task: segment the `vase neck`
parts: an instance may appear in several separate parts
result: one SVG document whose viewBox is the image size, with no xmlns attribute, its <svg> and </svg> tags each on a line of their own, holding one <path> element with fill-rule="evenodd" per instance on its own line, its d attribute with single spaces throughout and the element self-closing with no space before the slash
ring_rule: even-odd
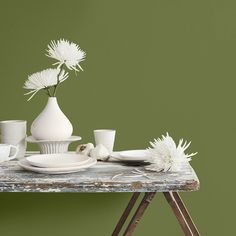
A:
<svg viewBox="0 0 236 236">
<path fill-rule="evenodd" d="M 49 109 L 57 109 L 58 110 L 59 109 L 60 111 L 60 107 L 58 105 L 57 98 L 55 97 L 49 97 L 48 99 L 47 106 L 45 106 Z"/>
<path fill-rule="evenodd" d="M 48 102 L 57 102 L 57 98 L 55 97 L 48 97 Z"/>
</svg>

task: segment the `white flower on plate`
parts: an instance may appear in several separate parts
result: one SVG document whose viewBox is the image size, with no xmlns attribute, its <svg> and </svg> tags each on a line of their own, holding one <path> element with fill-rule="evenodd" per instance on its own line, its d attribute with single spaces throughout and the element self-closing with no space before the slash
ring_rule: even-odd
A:
<svg viewBox="0 0 236 236">
<path fill-rule="evenodd" d="M 166 136 L 162 135 L 162 138 L 155 139 L 154 142 L 150 142 L 151 146 L 148 150 L 150 153 L 151 158 L 150 159 L 150 163 L 154 163 L 148 167 L 147 168 L 147 169 L 157 171 L 164 171 L 164 172 L 169 170 L 174 171 L 178 171 L 179 169 L 179 164 L 184 162 L 188 162 L 190 161 L 192 156 L 196 155 L 198 153 L 185 154 L 185 150 L 190 146 L 191 142 L 183 141 L 183 139 L 180 140 L 177 146 L 172 137 L 171 138 L 167 132 Z"/>
<path fill-rule="evenodd" d="M 61 67 L 64 63 L 70 71 L 71 70 L 79 71 L 80 68 L 83 72 L 83 70 L 79 63 L 83 61 L 85 59 L 86 53 L 82 50 L 80 49 L 79 45 L 64 39 L 61 39 L 56 42 L 57 41 L 50 41 L 52 42 L 48 45 L 47 54 L 46 55 L 59 61 L 55 63 L 59 67 Z M 79 69 L 77 67 L 78 65 Z"/>
<path fill-rule="evenodd" d="M 25 81 L 23 88 L 31 91 L 25 94 L 26 95 L 27 95 L 31 94 L 30 99 L 29 97 L 28 101 L 39 91 L 43 89 L 47 89 L 58 84 L 63 82 L 64 81 L 68 78 L 68 72 L 67 74 L 64 70 L 60 71 L 60 69 L 53 69 L 49 68 L 51 69 L 47 69 L 40 72 L 37 72 L 27 77 L 29 78 Z"/>
</svg>

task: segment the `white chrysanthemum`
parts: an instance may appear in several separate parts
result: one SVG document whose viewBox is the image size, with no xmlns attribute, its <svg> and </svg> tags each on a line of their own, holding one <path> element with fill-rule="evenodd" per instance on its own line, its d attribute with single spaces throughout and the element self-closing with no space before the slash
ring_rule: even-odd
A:
<svg viewBox="0 0 236 236">
<path fill-rule="evenodd" d="M 36 93 L 42 89 L 46 89 L 56 85 L 59 83 L 57 82 L 61 83 L 67 79 L 68 77 L 68 73 L 67 73 L 63 70 L 62 69 L 61 73 L 59 69 L 53 69 L 49 68 L 51 69 L 47 69 L 40 72 L 37 72 L 27 77 L 29 78 L 25 81 L 23 88 L 25 89 L 32 90 L 24 95 L 27 95 L 32 94 L 28 100 L 29 101 Z M 58 77 L 59 74 L 59 79 Z"/>
<path fill-rule="evenodd" d="M 174 171 L 178 171 L 179 169 L 180 163 L 186 162 L 190 161 L 192 156 L 196 155 L 198 153 L 186 154 L 185 155 L 185 150 L 190 146 L 191 142 L 183 141 L 183 139 L 180 140 L 178 146 L 177 146 L 172 137 L 171 138 L 167 132 L 166 136 L 162 135 L 162 138 L 156 139 L 155 138 L 154 142 L 150 142 L 151 146 L 152 147 L 148 148 L 151 157 L 150 162 L 154 163 L 151 165 L 149 169 L 153 169 L 165 171 L 170 170 Z"/>
<path fill-rule="evenodd" d="M 52 42 L 48 45 L 47 54 L 48 52 L 47 56 L 55 59 L 59 61 L 54 64 L 58 64 L 58 68 L 59 67 L 63 64 L 65 64 L 69 70 L 73 70 L 78 71 L 77 65 L 83 72 L 83 70 L 79 63 L 85 59 L 86 53 L 82 50 L 80 49 L 79 45 L 76 44 L 72 42 L 70 42 L 67 40 L 61 39 L 56 42 L 57 41 L 50 41 Z"/>
</svg>

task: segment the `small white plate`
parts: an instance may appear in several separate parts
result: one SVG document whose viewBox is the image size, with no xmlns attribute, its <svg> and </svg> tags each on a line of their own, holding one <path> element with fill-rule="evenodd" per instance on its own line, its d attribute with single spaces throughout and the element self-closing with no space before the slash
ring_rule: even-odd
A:
<svg viewBox="0 0 236 236">
<path fill-rule="evenodd" d="M 121 161 L 132 162 L 140 162 L 149 161 L 150 156 L 147 150 L 126 150 L 128 151 L 113 152 L 110 156 Z"/>
<path fill-rule="evenodd" d="M 90 158 L 90 157 L 84 155 L 78 154 L 73 154 L 66 153 L 62 154 L 49 154 L 33 155 L 25 158 L 29 162 L 29 164 L 37 167 L 48 168 L 67 167 L 82 165 L 88 162 Z"/>
<path fill-rule="evenodd" d="M 83 165 L 76 166 L 70 167 L 51 168 L 43 168 L 31 166 L 27 160 L 25 159 L 21 160 L 18 162 L 19 166 L 20 166 L 25 169 L 31 171 L 44 174 L 63 174 L 72 173 L 76 172 L 81 171 L 96 164 L 97 162 L 97 160 L 93 158 L 90 158 L 88 162 Z"/>
</svg>

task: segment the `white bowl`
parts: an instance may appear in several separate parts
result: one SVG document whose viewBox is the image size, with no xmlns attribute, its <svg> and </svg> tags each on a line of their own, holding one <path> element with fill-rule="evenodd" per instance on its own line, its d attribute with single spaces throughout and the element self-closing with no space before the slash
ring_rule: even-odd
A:
<svg viewBox="0 0 236 236">
<path fill-rule="evenodd" d="M 73 142 L 81 140 L 81 137 L 79 136 L 71 136 L 70 138 L 63 140 L 59 140 L 55 141 L 51 140 L 37 140 L 32 136 L 30 136 L 26 138 L 26 141 L 30 143 L 35 143 L 39 145 L 41 155 L 42 154 L 51 154 L 62 153 L 66 153 L 68 150 L 69 144 Z"/>
</svg>

